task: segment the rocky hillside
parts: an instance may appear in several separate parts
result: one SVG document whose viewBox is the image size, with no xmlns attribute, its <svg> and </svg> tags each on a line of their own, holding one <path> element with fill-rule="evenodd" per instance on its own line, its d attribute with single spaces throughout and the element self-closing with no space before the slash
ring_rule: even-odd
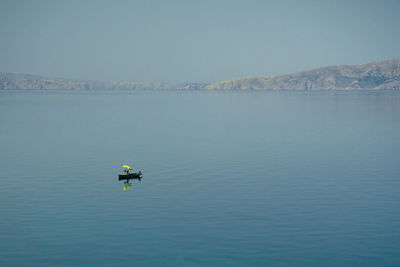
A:
<svg viewBox="0 0 400 267">
<path fill-rule="evenodd" d="M 364 89 L 385 90 L 400 90 L 400 59 L 381 61 L 358 65 L 340 65 L 325 67 L 307 71 L 292 74 L 276 76 L 247 77 L 224 81 L 214 84 L 209 85 L 201 83 L 157 83 L 117 82 L 74 80 L 59 78 L 52 78 L 33 75 L 23 74 L 0 73 L 0 89 L 37 89 L 70 90 L 301 90 L 305 91 L 320 90 L 360 90 Z"/>
<path fill-rule="evenodd" d="M 61 90 L 175 90 L 180 89 L 184 90 L 201 88 L 205 86 L 205 84 L 189 83 L 172 83 L 130 82 L 132 83 L 120 82 L 94 81 L 86 81 L 57 78 L 53 78 L 24 74 L 0 73 L 0 89 L 38 89 Z"/>
<path fill-rule="evenodd" d="M 338 65 L 320 68 L 303 72 L 285 75 L 275 76 L 268 76 L 241 78 L 229 80 L 206 86 L 205 89 L 212 90 L 301 90 L 305 91 L 318 90 L 358 90 L 363 89 L 386 90 L 400 90 L 400 59 L 396 59 L 379 62 L 375 62 L 358 65 Z"/>
</svg>

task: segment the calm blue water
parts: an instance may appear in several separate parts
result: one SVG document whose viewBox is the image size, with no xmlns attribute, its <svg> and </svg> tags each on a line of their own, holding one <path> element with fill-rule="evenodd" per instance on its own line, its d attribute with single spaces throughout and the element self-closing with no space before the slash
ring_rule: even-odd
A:
<svg viewBox="0 0 400 267">
<path fill-rule="evenodd" d="M 261 92 L 152 92 L 117 93 L 4 91 L 0 96 L 0 266 L 7 266 L 224 266 L 377 266 L 400 265 L 400 92 L 283 93 Z M 129 164 L 145 173 L 142 182 L 134 181 L 127 192 L 117 178 L 123 164 Z"/>
</svg>

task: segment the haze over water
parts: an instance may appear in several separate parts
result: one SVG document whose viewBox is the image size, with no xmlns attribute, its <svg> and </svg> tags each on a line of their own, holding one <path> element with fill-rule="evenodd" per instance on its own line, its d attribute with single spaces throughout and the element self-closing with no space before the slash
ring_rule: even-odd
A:
<svg viewBox="0 0 400 267">
<path fill-rule="evenodd" d="M 396 92 L 327 92 L 323 93 L 221 92 L 147 92 L 119 93 L 96 92 L 0 91 L 0 212 L 0 266 L 94 265 L 99 266 L 194 266 L 215 265 L 325 266 L 400 265 L 400 228 L 400 168 L 398 162 L 400 155 L 400 94 Z M 129 191 L 123 191 L 123 184 L 116 179 L 124 163 L 144 172 L 142 182 L 134 181 Z"/>
</svg>

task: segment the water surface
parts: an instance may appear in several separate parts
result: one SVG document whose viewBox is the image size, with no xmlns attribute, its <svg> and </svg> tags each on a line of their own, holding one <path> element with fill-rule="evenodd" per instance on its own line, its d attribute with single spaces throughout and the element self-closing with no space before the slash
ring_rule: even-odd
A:
<svg viewBox="0 0 400 267">
<path fill-rule="evenodd" d="M 0 97 L 0 266 L 74 266 L 78 265 L 115 266 L 233 266 L 327 266 L 400 265 L 400 92 L 318 92 L 312 93 L 276 92 L 96 92 L 2 91 Z M 126 191 L 116 177 L 124 163 L 144 172 L 144 178 Z"/>
</svg>

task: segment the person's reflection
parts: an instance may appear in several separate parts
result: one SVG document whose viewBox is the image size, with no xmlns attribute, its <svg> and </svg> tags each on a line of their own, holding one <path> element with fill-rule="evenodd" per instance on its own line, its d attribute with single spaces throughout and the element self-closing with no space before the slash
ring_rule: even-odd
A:
<svg viewBox="0 0 400 267">
<path fill-rule="evenodd" d="M 119 181 L 124 180 L 123 191 L 128 191 L 132 186 L 131 179 L 123 178 L 120 177 L 119 180 L 121 180 Z M 139 177 L 135 178 L 132 179 L 137 180 L 135 179 L 139 180 L 140 183 L 142 178 L 141 177 L 140 175 Z"/>
<path fill-rule="evenodd" d="M 123 191 L 128 191 L 132 186 L 132 184 L 128 181 L 130 180 L 128 180 L 124 182 Z"/>
</svg>

